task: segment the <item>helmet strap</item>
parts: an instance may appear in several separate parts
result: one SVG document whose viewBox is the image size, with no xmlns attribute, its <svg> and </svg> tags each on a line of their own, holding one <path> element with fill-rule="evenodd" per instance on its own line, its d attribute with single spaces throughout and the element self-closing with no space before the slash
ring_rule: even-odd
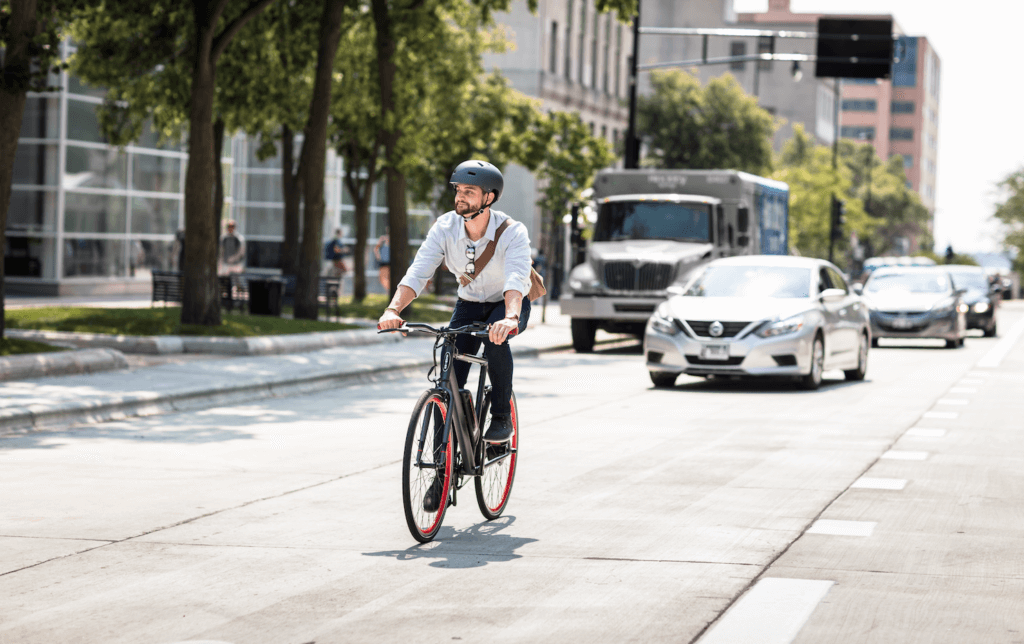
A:
<svg viewBox="0 0 1024 644">
<path fill-rule="evenodd" d="M 474 219 L 478 216 L 483 214 L 490 206 L 494 202 L 492 201 L 484 205 L 477 212 L 472 215 L 468 216 L 463 216 L 465 221 L 469 221 Z M 489 192 L 488 195 L 494 194 L 493 192 Z"/>
</svg>

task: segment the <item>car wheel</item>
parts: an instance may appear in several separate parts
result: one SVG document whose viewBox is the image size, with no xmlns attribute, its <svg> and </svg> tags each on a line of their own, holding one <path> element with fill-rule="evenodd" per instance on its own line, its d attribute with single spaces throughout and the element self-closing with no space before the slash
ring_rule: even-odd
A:
<svg viewBox="0 0 1024 644">
<path fill-rule="evenodd" d="M 865 378 L 868 358 L 868 340 L 866 335 L 862 334 L 860 338 L 858 353 L 858 364 L 856 369 L 844 371 L 845 379 L 851 381 L 860 381 Z"/>
<path fill-rule="evenodd" d="M 655 387 L 660 388 L 669 388 L 674 387 L 678 374 L 667 372 L 658 372 L 652 371 L 649 372 L 650 378 Z"/>
<path fill-rule="evenodd" d="M 873 337 L 871 340 L 871 347 L 874 348 L 878 348 L 879 346 L 879 341 L 877 337 Z"/>
<path fill-rule="evenodd" d="M 995 337 L 997 334 L 997 326 L 994 321 L 990 327 L 985 329 L 984 332 L 984 337 Z"/>
<path fill-rule="evenodd" d="M 947 339 L 945 342 L 945 347 L 948 349 L 954 349 L 960 347 L 960 340 L 956 339 Z"/>
<path fill-rule="evenodd" d="M 571 318 L 571 332 L 573 348 L 578 353 L 591 353 L 594 347 L 597 324 L 596 320 Z"/>
<path fill-rule="evenodd" d="M 822 337 L 819 335 L 815 337 L 812 349 L 810 372 L 799 380 L 801 388 L 808 390 L 815 390 L 819 388 L 821 384 L 824 364 L 824 343 Z"/>
</svg>

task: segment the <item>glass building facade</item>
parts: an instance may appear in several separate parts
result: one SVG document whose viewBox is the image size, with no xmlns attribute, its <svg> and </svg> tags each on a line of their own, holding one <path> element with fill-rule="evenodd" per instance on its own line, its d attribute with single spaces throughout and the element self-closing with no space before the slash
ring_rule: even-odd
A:
<svg viewBox="0 0 1024 644">
<path fill-rule="evenodd" d="M 175 233 L 184 227 L 184 180 L 188 159 L 185 144 L 162 144 L 148 128 L 138 140 L 123 148 L 109 145 L 101 132 L 96 112 L 105 91 L 85 85 L 63 72 L 50 83 L 62 89 L 58 92 L 28 95 L 15 160 L 5 248 L 6 289 L 8 293 L 68 294 L 149 292 L 152 270 L 176 270 Z M 234 218 L 247 241 L 247 265 L 252 271 L 279 272 L 283 227 L 283 203 L 280 156 L 262 161 L 257 158 L 258 143 L 240 135 L 226 141 L 221 159 L 225 178 L 225 219 Z M 325 181 L 326 210 L 323 231 L 324 244 L 340 226 L 347 238 L 354 229 L 354 206 L 342 185 L 342 160 L 329 150 Z M 387 226 L 386 197 L 382 183 L 373 188 L 367 267 L 375 275 L 371 248 Z M 434 218 L 427 208 L 411 208 L 409 213 L 411 241 L 418 246 Z"/>
</svg>

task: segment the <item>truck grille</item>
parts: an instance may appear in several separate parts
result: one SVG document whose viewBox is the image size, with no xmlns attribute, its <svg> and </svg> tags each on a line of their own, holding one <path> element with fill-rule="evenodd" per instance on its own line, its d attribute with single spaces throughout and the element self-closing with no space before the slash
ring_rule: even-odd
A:
<svg viewBox="0 0 1024 644">
<path fill-rule="evenodd" d="M 735 336 L 747 326 L 750 322 L 722 322 L 723 328 L 723 333 L 717 337 L 724 338 L 729 338 Z M 709 329 L 713 321 L 701 321 L 687 320 L 686 322 L 698 337 L 711 337 Z"/>
<path fill-rule="evenodd" d="M 609 289 L 615 290 L 638 291 L 661 291 L 667 289 L 671 283 L 674 271 L 674 265 L 663 263 L 645 263 L 638 266 L 631 262 L 607 262 L 604 268 L 605 283 Z"/>
</svg>

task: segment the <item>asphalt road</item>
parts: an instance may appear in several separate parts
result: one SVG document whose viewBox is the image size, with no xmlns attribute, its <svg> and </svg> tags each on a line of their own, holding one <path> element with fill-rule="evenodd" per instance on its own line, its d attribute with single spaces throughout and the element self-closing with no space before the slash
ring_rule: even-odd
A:
<svg viewBox="0 0 1024 644">
<path fill-rule="evenodd" d="M 1024 306 L 1003 310 L 1002 339 L 972 338 L 959 350 L 905 345 L 871 350 L 867 381 L 847 384 L 835 373 L 818 392 L 800 392 L 784 382 L 712 382 L 682 377 L 673 390 L 653 390 L 636 348 L 620 347 L 585 356 L 564 352 L 516 362 L 516 386 L 522 420 L 521 460 L 506 516 L 484 523 L 470 494 L 449 511 L 437 541 L 420 546 L 408 535 L 401 508 L 400 457 L 409 410 L 427 381 L 417 378 L 189 413 L 150 417 L 0 439 L 0 643 L 73 642 L 539 642 L 888 642 L 1024 642 L 1024 571 L 1018 545 L 1024 521 Z"/>
</svg>

